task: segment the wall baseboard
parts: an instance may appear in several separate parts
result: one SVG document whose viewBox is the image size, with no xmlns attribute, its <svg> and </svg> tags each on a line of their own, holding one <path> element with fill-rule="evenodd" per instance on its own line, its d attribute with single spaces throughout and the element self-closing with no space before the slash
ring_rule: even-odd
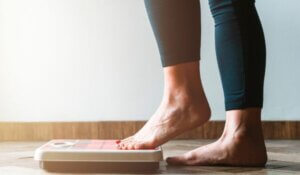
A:
<svg viewBox="0 0 300 175">
<path fill-rule="evenodd" d="M 93 122 L 0 122 L 0 141 L 35 141 L 55 139 L 121 139 L 130 136 L 139 130 L 145 123 L 145 121 L 98 121 Z M 300 139 L 300 121 L 263 121 L 263 128 L 265 139 Z M 217 139 L 222 133 L 225 121 L 210 121 L 202 126 L 179 135 L 176 139 Z"/>
</svg>

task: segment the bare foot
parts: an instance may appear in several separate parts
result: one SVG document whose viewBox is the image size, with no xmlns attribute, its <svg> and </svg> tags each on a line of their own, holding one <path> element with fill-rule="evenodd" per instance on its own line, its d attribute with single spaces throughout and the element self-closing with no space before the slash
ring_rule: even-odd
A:
<svg viewBox="0 0 300 175">
<path fill-rule="evenodd" d="M 154 148 L 166 142 L 172 138 L 184 132 L 184 131 L 192 129 L 199 126 L 204 123 L 209 119 L 209 110 L 204 111 L 200 105 L 201 104 L 194 104 L 187 102 L 178 102 L 182 100 L 177 99 L 163 102 L 157 111 L 145 125 L 145 126 L 134 135 L 121 141 L 119 145 L 121 149 L 143 149 Z"/>
<path fill-rule="evenodd" d="M 210 119 L 210 109 L 202 88 L 199 73 L 199 62 L 192 62 L 164 68 L 165 78 L 165 87 L 164 96 L 161 104 L 155 113 L 143 127 L 136 134 L 121 141 L 117 142 L 120 149 L 149 149 L 154 148 L 164 143 L 185 131 L 192 129 L 201 125 Z"/>
<path fill-rule="evenodd" d="M 228 122 L 226 121 L 224 132 L 220 139 L 215 142 L 188 152 L 183 155 L 174 157 L 167 158 L 168 164 L 173 165 L 216 165 L 239 166 L 264 166 L 267 160 L 267 156 L 260 121 L 251 121 L 242 117 L 242 121 L 249 123 L 245 124 L 242 122 L 238 122 L 227 118 Z"/>
</svg>

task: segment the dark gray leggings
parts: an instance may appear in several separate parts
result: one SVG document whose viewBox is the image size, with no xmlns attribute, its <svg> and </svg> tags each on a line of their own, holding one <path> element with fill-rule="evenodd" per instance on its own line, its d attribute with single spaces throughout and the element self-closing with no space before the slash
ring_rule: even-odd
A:
<svg viewBox="0 0 300 175">
<path fill-rule="evenodd" d="M 156 40 L 158 44 L 161 57 L 162 65 L 164 67 L 173 65 L 185 62 L 195 61 L 200 59 L 200 34 L 201 30 L 200 23 L 200 5 L 199 0 L 144 0 L 146 8 L 152 27 Z"/>
<path fill-rule="evenodd" d="M 265 42 L 262 27 L 254 4 L 254 0 L 208 0 L 215 23 L 215 34 L 217 59 L 223 87 L 225 99 L 225 106 L 226 110 L 239 109 L 254 107 L 262 108 L 263 102 L 263 89 L 266 57 Z M 163 67 L 169 66 L 182 63 L 200 60 L 200 7 L 199 0 L 144 0 L 147 11 L 160 52 Z"/>
</svg>

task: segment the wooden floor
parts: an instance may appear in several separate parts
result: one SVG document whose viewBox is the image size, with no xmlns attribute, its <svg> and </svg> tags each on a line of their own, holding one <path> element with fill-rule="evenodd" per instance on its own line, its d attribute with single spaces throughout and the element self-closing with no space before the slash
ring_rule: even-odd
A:
<svg viewBox="0 0 300 175">
<path fill-rule="evenodd" d="M 160 168 L 157 174 L 210 174 L 225 175 L 234 174 L 261 175 L 266 174 L 277 175 L 300 174 L 300 140 L 273 140 L 271 141 L 267 141 L 266 140 L 269 160 L 265 168 L 250 168 L 228 167 L 212 167 L 196 166 L 190 167 L 186 166 L 176 167 L 170 167 L 164 162 L 161 163 Z M 41 175 L 50 174 L 38 168 L 38 162 L 33 161 L 33 154 L 34 150 L 45 142 L 0 142 L 0 174 L 3 175 L 9 174 L 10 175 L 33 175 L 37 174 Z M 180 154 L 204 144 L 211 142 L 211 140 L 175 140 L 163 145 L 164 157 L 176 155 Z"/>
</svg>

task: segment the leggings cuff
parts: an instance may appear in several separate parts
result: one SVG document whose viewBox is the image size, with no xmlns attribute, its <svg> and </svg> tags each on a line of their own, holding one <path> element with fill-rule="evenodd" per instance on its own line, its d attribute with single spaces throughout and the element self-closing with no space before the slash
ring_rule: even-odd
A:
<svg viewBox="0 0 300 175">
<path fill-rule="evenodd" d="M 197 61 L 200 61 L 200 57 L 199 55 L 197 56 L 181 57 L 182 58 L 172 57 L 165 57 L 160 60 L 162 60 L 161 64 L 162 62 L 162 67 L 166 67 L 175 65 L 185 63 Z M 166 61 L 163 61 L 164 60 Z"/>
<path fill-rule="evenodd" d="M 226 104 L 225 106 L 225 110 L 227 111 L 231 110 L 235 110 L 249 108 L 263 108 L 263 104 L 255 103 L 247 103 L 249 104 L 241 103 L 243 104 L 239 103 L 241 104 L 235 103 L 231 103 L 233 104 Z"/>
</svg>

